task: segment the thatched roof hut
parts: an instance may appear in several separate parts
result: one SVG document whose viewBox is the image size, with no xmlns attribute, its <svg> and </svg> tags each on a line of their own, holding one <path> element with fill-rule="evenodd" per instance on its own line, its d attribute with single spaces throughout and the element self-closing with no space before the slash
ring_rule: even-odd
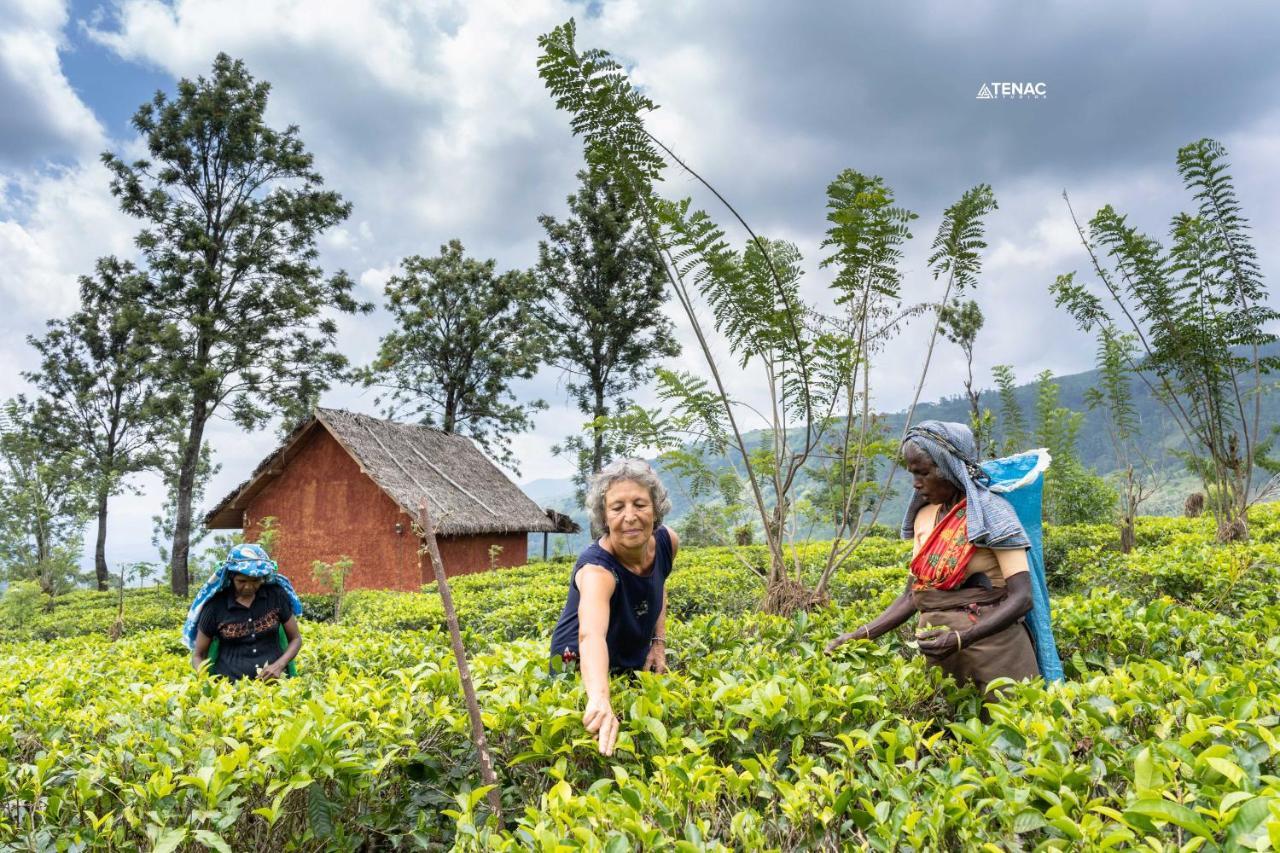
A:
<svg viewBox="0 0 1280 853">
<path fill-rule="evenodd" d="M 275 557 L 296 575 L 313 560 L 329 561 L 351 555 L 357 562 L 357 586 L 413 589 L 427 580 L 417 537 L 409 536 L 421 502 L 427 502 L 449 574 L 524 563 L 529 532 L 562 533 L 565 521 L 547 514 L 477 449 L 469 439 L 417 425 L 397 423 L 338 409 L 317 408 L 313 416 L 297 426 L 245 481 L 205 514 L 208 528 L 241 528 L 252 539 L 264 517 L 276 518 L 281 539 Z"/>
<path fill-rule="evenodd" d="M 241 527 L 241 511 L 289 461 L 314 430 L 323 428 L 331 434 L 370 479 L 407 514 L 416 518 L 419 501 L 426 501 L 438 534 L 449 535 L 501 532 L 560 532 L 556 523 L 476 448 L 469 439 L 418 425 L 398 423 L 343 410 L 316 407 L 313 417 L 296 427 L 280 447 L 259 465 L 250 477 L 216 505 L 205 517 L 209 528 Z"/>
</svg>

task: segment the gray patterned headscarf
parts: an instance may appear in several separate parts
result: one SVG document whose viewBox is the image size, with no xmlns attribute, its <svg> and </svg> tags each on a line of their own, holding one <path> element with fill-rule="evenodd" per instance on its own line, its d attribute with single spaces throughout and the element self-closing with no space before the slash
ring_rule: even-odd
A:
<svg viewBox="0 0 1280 853">
<path fill-rule="evenodd" d="M 928 455 L 946 479 L 964 492 L 967 502 L 967 530 L 969 542 L 979 547 L 1006 549 L 1030 547 L 1030 541 L 1013 508 L 1006 499 L 991 492 L 988 487 L 989 478 L 978 463 L 975 440 L 969 427 L 960 423 L 931 420 L 920 423 L 908 430 L 902 446 L 913 444 Z M 912 496 L 900 532 L 904 539 L 913 538 L 915 516 L 926 503 L 919 491 Z"/>
</svg>

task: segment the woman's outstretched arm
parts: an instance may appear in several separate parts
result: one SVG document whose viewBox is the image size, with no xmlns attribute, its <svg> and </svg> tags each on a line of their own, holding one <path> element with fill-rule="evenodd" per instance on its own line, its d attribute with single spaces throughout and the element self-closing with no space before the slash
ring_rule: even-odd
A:
<svg viewBox="0 0 1280 853">
<path fill-rule="evenodd" d="M 617 737 L 619 724 L 610 704 L 609 655 L 606 640 L 610 611 L 610 601 L 616 582 L 612 574 L 600 566 L 586 565 L 579 570 L 576 579 L 580 595 L 578 612 L 580 671 L 588 699 L 582 720 L 587 731 L 598 735 L 598 746 L 602 754 L 611 756 Z"/>
<path fill-rule="evenodd" d="M 825 647 L 829 654 L 844 643 L 854 639 L 875 639 L 907 622 L 916 612 L 909 588 L 896 599 L 878 616 L 870 622 L 850 632 L 841 634 Z"/>
</svg>

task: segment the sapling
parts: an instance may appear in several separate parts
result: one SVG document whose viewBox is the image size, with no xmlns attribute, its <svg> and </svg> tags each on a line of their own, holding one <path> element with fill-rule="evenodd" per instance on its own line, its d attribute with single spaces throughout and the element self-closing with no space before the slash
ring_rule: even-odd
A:
<svg viewBox="0 0 1280 853">
<path fill-rule="evenodd" d="M 667 450 L 675 433 L 692 431 L 711 455 L 727 457 L 742 479 L 745 504 L 756 511 L 769 563 L 757 571 L 765 586 L 764 610 L 782 615 L 827 601 L 829 582 L 865 537 L 889 495 L 897 446 L 880 434 L 869 408 L 870 360 L 911 316 L 942 306 L 977 281 L 985 215 L 996 207 L 988 185 L 976 185 L 946 211 L 928 262 L 932 273 L 947 286 L 938 306 L 902 306 L 900 263 L 914 213 L 899 205 L 884 179 L 845 168 L 827 187 L 827 256 L 822 263 L 837 270 L 830 290 L 835 309 L 822 309 L 801 299 L 802 258 L 796 245 L 759 235 L 726 197 L 648 130 L 643 117 L 657 106 L 629 80 L 621 64 L 603 50 L 578 50 L 573 20 L 540 37 L 539 72 L 558 107 L 570 113 L 572 130 L 583 139 L 589 164 L 608 173 L 629 204 L 633 204 L 663 262 L 663 270 L 706 362 L 707 378 L 681 371 L 658 370 L 659 397 L 672 408 L 669 416 L 636 417 L 632 426 L 649 426 L 650 446 Z M 808 588 L 795 547 L 800 484 L 824 458 L 837 460 L 839 478 L 852 484 L 841 497 L 834 541 L 816 587 Z M 731 247 L 726 232 L 687 199 L 675 201 L 661 197 L 655 189 L 668 165 L 684 170 L 720 202 L 749 238 L 741 250 Z M 757 411 L 731 395 L 725 383 L 723 357 L 715 355 L 707 314 L 741 369 L 749 368 L 764 400 Z M 766 422 L 764 453 L 748 448 L 743 418 L 751 410 Z M 926 343 L 930 355 L 940 325 L 936 320 Z M 929 369 L 926 354 L 920 384 Z"/>
<path fill-rule="evenodd" d="M 312 568 L 313 577 L 322 586 L 328 589 L 333 596 L 333 619 L 336 623 L 341 617 L 343 600 L 345 595 L 346 579 L 354 567 L 354 561 L 350 556 L 344 555 L 332 564 L 319 560 L 313 561 Z"/>
<path fill-rule="evenodd" d="M 462 641 L 457 613 L 440 554 L 433 524 L 426 502 L 422 500 L 419 504 L 418 533 L 424 543 L 420 553 L 426 553 L 431 561 L 449 632 L 453 652 L 463 690 L 471 727 L 472 740 L 478 754 L 482 783 L 488 787 L 487 799 L 499 827 L 502 823 L 500 789 L 489 750 L 483 721 L 478 703 L 465 649 Z"/>
</svg>

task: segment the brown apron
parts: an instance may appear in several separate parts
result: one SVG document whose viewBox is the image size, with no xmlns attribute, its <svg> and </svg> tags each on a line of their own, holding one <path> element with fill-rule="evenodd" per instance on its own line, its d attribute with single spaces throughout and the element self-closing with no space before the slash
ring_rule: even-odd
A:
<svg viewBox="0 0 1280 853">
<path fill-rule="evenodd" d="M 927 663 L 940 667 L 959 681 L 972 681 L 985 693 L 991 680 L 1001 677 L 1023 680 L 1040 676 L 1031 636 L 1022 618 L 1004 629 L 964 647 L 959 651 L 940 659 L 925 656 Z M 940 626 L 957 631 L 964 631 L 977 623 L 1007 595 L 1007 589 L 1001 587 L 992 589 L 964 588 L 950 591 L 918 590 L 912 592 L 913 601 L 919 614 L 919 628 Z"/>
</svg>

